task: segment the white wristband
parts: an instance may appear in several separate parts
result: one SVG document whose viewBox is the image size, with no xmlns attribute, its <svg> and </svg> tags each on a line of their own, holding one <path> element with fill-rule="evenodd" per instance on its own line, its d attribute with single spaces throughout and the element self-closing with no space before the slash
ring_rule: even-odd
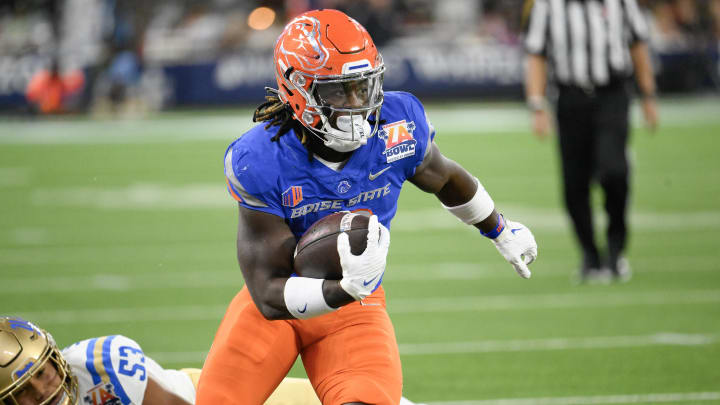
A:
<svg viewBox="0 0 720 405">
<path fill-rule="evenodd" d="M 475 224 L 487 218 L 494 211 L 494 203 L 492 199 L 480 182 L 476 177 L 477 186 L 477 190 L 474 196 L 467 202 L 458 206 L 448 207 L 443 204 L 443 207 L 458 218 L 463 222 L 469 225 Z"/>
<path fill-rule="evenodd" d="M 303 277 L 290 277 L 286 282 L 284 289 L 284 296 L 285 304 L 289 312 L 296 318 L 301 319 L 305 319 L 325 314 L 336 310 L 326 303 L 322 290 L 324 279 L 319 279 Z"/>
</svg>

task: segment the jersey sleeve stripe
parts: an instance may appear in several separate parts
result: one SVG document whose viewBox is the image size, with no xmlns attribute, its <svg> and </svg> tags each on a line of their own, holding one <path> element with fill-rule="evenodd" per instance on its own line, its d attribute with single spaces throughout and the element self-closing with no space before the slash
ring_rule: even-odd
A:
<svg viewBox="0 0 720 405">
<path fill-rule="evenodd" d="M 429 118 L 427 114 L 427 112 L 425 112 L 425 119 L 428 129 L 428 136 L 426 144 L 424 153 L 423 158 L 424 159 L 427 157 L 430 152 L 432 143 L 436 133 L 435 129 Z"/>
<path fill-rule="evenodd" d="M 88 343 L 86 350 L 86 363 L 85 361 L 86 368 L 92 377 L 93 383 L 95 385 L 99 384 L 101 381 L 100 377 L 94 365 L 94 349 L 97 342 L 98 338 L 92 338 Z"/>
<path fill-rule="evenodd" d="M 540 0 L 535 2 L 532 8 L 529 26 L 525 42 L 525 47 L 529 53 L 538 54 L 544 53 L 547 45 L 546 42 L 547 40 L 546 35 L 549 15 L 548 10 L 548 5 L 544 0 Z"/>
<path fill-rule="evenodd" d="M 232 150 L 229 150 L 225 158 L 225 174 L 229 184 L 237 195 L 241 197 L 244 203 L 250 206 L 257 207 L 268 208 L 269 206 L 262 201 L 247 192 L 235 175 L 232 165 Z"/>
<path fill-rule="evenodd" d="M 115 390 L 115 394 L 119 396 L 124 405 L 128 405 L 132 402 L 125 392 L 116 374 L 112 364 L 112 360 L 110 356 L 111 346 L 112 342 L 116 335 L 114 335 L 105 338 L 103 345 L 102 356 L 102 362 L 106 373 Z"/>
<path fill-rule="evenodd" d="M 245 204 L 255 207 L 261 207 L 265 208 L 269 207 L 269 206 L 257 198 L 253 196 L 246 191 L 238 180 L 234 176 L 230 177 L 227 177 L 229 183 L 233 188 L 233 189 L 242 199 Z"/>
<path fill-rule="evenodd" d="M 234 188 L 230 183 L 228 178 L 226 176 L 226 180 L 228 191 L 230 194 L 236 201 L 241 202 L 243 201 L 241 197 L 239 196 Z"/>
<path fill-rule="evenodd" d="M 648 27 L 643 15 L 638 6 L 636 0 L 625 0 L 625 7 L 631 30 L 633 34 L 633 38 L 640 41 L 648 41 Z"/>
<path fill-rule="evenodd" d="M 107 374 L 105 371 L 102 360 L 103 360 L 103 345 L 107 338 L 108 337 L 100 337 L 95 344 L 93 350 L 93 364 L 97 377 L 98 378 L 93 377 L 93 381 L 94 381 L 96 385 L 101 382 L 108 382 Z"/>
</svg>

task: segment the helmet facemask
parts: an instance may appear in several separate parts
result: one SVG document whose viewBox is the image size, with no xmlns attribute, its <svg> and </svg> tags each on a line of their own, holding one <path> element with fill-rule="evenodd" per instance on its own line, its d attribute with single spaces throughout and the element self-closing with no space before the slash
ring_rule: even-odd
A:
<svg viewBox="0 0 720 405">
<path fill-rule="evenodd" d="M 328 76 L 311 75 L 300 72 L 294 72 L 289 75 L 296 88 L 307 100 L 306 107 L 300 118 L 304 126 L 308 128 L 313 134 L 319 136 L 326 146 L 339 152 L 350 152 L 367 143 L 367 139 L 375 135 L 378 129 L 378 119 L 371 124 L 368 119 L 371 115 L 378 116 L 383 102 L 383 93 L 382 86 L 385 67 L 382 62 L 375 68 L 356 73 Z M 310 85 L 306 90 L 301 84 L 305 81 L 310 81 Z"/>
</svg>

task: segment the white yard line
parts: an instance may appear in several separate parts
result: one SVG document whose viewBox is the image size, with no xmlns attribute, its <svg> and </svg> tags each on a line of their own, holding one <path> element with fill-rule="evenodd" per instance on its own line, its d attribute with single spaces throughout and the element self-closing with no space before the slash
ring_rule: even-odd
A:
<svg viewBox="0 0 720 405">
<path fill-rule="evenodd" d="M 230 142 L 252 127 L 252 113 L 242 110 L 236 116 L 215 114 L 184 116 L 161 115 L 156 117 L 135 119 L 71 119 L 61 120 L 45 119 L 30 121 L 12 121 L 3 123 L 0 133 L 0 143 L 13 144 L 132 144 L 155 143 L 172 143 L 217 140 Z"/>
<path fill-rule="evenodd" d="M 573 338 L 528 339 L 451 342 L 410 344 L 399 343 L 399 348 L 401 356 L 415 356 L 461 354 L 512 352 L 529 352 L 553 350 L 607 349 L 658 346 L 698 346 L 714 344 L 718 341 L 718 336 L 710 334 L 693 334 L 655 333 L 657 334 L 634 336 L 616 336 Z M 193 362 L 202 363 L 208 351 L 178 351 L 176 352 L 147 352 L 150 357 L 162 364 L 189 363 Z"/>
<path fill-rule="evenodd" d="M 720 392 L 692 392 L 688 393 L 659 393 L 616 395 L 590 396 L 558 397 L 518 398 L 479 400 L 449 401 L 437 402 L 428 402 L 427 405 L 591 405 L 614 404 L 648 404 L 682 402 L 686 403 L 690 401 L 716 401 L 720 400 Z"/>
<path fill-rule="evenodd" d="M 597 293 L 584 292 L 580 293 L 546 294 L 502 295 L 471 297 L 458 297 L 414 299 L 396 299 L 390 298 L 387 303 L 390 314 L 472 311 L 525 310 L 538 310 L 568 308 L 606 308 L 630 306 L 647 306 L 673 304 L 703 304 L 720 302 L 720 290 L 685 290 L 681 291 L 623 292 L 612 292 L 608 291 Z"/>
<path fill-rule="evenodd" d="M 454 342 L 411 344 L 400 344 L 400 353 L 404 355 L 435 355 L 481 353 L 514 352 L 558 350 L 593 349 L 620 348 L 665 345 L 691 346 L 712 344 L 717 341 L 717 337 L 713 335 L 697 334 L 684 334 L 658 333 L 658 334 L 639 336 L 619 336 L 576 338 L 526 339 L 486 341 Z"/>
<path fill-rule="evenodd" d="M 4 295 L 13 295 L 46 292 L 56 293 L 94 291 L 164 290 L 170 288 L 226 287 L 234 285 L 240 288 L 244 283 L 241 273 L 238 269 L 227 271 L 214 271 L 210 270 L 178 272 L 142 273 L 138 274 L 100 273 L 71 275 L 3 277 L 3 285 L 6 289 Z M 425 263 L 390 265 L 385 276 L 386 282 L 462 281 L 496 279 L 507 279 L 506 265 L 499 261 L 491 264 L 484 262 Z M 551 262 L 543 261 L 544 268 L 536 272 L 534 277 L 571 279 L 576 276 L 573 269 L 568 267 L 567 261 L 555 260 Z M 681 269 L 685 273 L 692 273 L 716 271 L 716 260 L 712 258 L 688 258 L 688 263 Z M 650 259 L 634 259 L 632 264 L 646 268 L 653 268 L 653 272 L 669 273 L 678 271 L 678 269 L 657 265 L 664 261 L 682 261 L 682 257 L 673 257 Z"/>
<path fill-rule="evenodd" d="M 688 226 L 694 229 L 720 229 L 720 211 L 693 212 L 683 213 L 656 212 L 642 211 L 635 209 L 630 211 L 630 224 L 633 229 L 659 231 L 680 229 L 684 226 Z M 438 208 L 407 210 L 399 209 L 397 214 L 392 223 L 392 230 L 397 230 L 411 232 L 432 230 L 455 229 L 476 232 L 472 227 L 468 227 L 461 223 L 447 212 Z M 530 228 L 557 231 L 566 231 L 570 225 L 567 215 L 559 208 L 542 209 L 525 206 L 504 204 L 503 211 L 514 218 L 521 218 Z M 606 222 L 602 212 L 597 212 L 595 219 L 597 226 L 602 228 Z"/>
<path fill-rule="evenodd" d="M 243 279 L 239 269 L 231 270 L 211 270 L 129 273 L 55 274 L 51 276 L 3 276 L 4 295 L 24 295 L 30 293 L 50 292 L 55 293 L 94 291 L 164 290 L 170 288 L 185 288 L 243 286 Z M 390 264 L 385 275 L 385 282 L 435 281 L 503 279 L 508 277 L 508 269 L 501 258 L 490 257 L 478 262 L 434 262 Z M 683 273 L 717 271 L 717 259 L 710 257 L 680 256 L 664 256 L 662 257 L 633 258 L 632 265 L 643 268 L 652 268 L 653 273 L 661 272 L 666 273 L 679 271 L 678 269 L 662 266 L 663 261 L 684 262 Z M 535 277 L 568 279 L 575 276 L 574 269 L 568 267 L 568 261 L 564 260 L 542 261 L 543 268 L 535 273 Z"/>
<path fill-rule="evenodd" d="M 186 184 L 182 186 L 146 183 L 141 183 L 119 188 L 44 188 L 31 193 L 31 202 L 37 206 L 61 206 L 84 207 L 109 210 L 128 209 L 148 210 L 161 209 L 219 209 L 228 210 L 233 207 L 233 203 L 222 186 L 215 183 Z M 720 229 L 720 211 L 676 213 L 631 210 L 630 224 L 634 229 L 649 230 L 703 229 Z M 469 232 L 473 229 L 466 227 L 450 214 L 439 207 L 410 210 L 400 210 L 392 223 L 392 230 L 412 232 L 436 229 L 464 229 Z M 512 217 L 523 218 L 523 222 L 534 228 L 561 231 L 568 229 L 569 223 L 566 213 L 559 208 L 540 209 L 527 206 L 507 205 L 503 207 L 504 212 Z M 605 222 L 603 213 L 598 212 L 596 221 L 600 227 Z"/>
<path fill-rule="evenodd" d="M 33 191 L 31 195 L 31 202 L 37 206 L 76 206 L 110 210 L 143 209 L 149 210 L 158 209 L 231 209 L 234 205 L 222 183 L 209 183 L 174 185 L 143 183 L 137 183 L 125 187 L 113 188 L 91 187 L 57 188 L 51 189 L 45 188 Z"/>
<path fill-rule="evenodd" d="M 21 277 L 4 277 L 3 286 L 7 288 L 8 294 L 22 294 L 46 292 L 58 293 L 67 292 L 97 291 L 101 290 L 112 291 L 161 290 L 172 288 L 226 287 L 235 285 L 239 289 L 244 283 L 241 273 L 239 269 L 230 271 L 210 271 L 143 273 L 139 274 L 104 274 L 100 273 L 77 275 Z"/>
<path fill-rule="evenodd" d="M 686 304 L 697 305 L 714 304 L 720 302 L 720 289 L 708 290 L 659 291 L 627 293 L 623 291 L 615 292 L 608 291 L 596 292 L 585 291 L 577 293 L 501 295 L 474 297 L 445 297 L 417 299 L 388 299 L 388 312 L 395 317 L 404 314 L 470 311 L 474 312 L 489 311 L 542 310 L 568 308 L 605 308 Z M 196 305 L 190 306 L 128 307 L 97 309 L 60 309 L 31 312 L 22 311 L 17 314 L 42 324 L 90 324 L 148 322 L 184 320 L 220 320 L 225 311 L 227 305 Z"/>
</svg>

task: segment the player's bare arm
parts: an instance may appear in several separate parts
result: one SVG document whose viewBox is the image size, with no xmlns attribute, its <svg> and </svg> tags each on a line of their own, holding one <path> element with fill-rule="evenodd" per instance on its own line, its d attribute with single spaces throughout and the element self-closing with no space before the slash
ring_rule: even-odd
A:
<svg viewBox="0 0 720 405">
<path fill-rule="evenodd" d="M 423 191 L 434 193 L 448 210 L 466 224 L 475 226 L 485 236 L 492 240 L 499 252 L 515 269 L 522 278 L 530 278 L 530 272 L 527 265 L 533 262 L 537 256 L 537 245 L 532 234 L 528 228 L 519 223 L 505 220 L 495 209 L 493 201 L 480 182 L 471 175 L 468 171 L 458 164 L 442 155 L 434 141 L 423 161 L 417 169 L 415 175 L 409 180 Z"/>
<path fill-rule="evenodd" d="M 648 46 L 645 42 L 638 42 L 630 48 L 631 59 L 633 63 L 636 79 L 640 92 L 642 109 L 645 120 L 648 127 L 651 131 L 655 131 L 658 125 L 659 117 L 656 101 L 656 86 Z"/>
<path fill-rule="evenodd" d="M 158 382 L 151 378 L 148 378 L 148 380 L 142 405 L 192 405 L 180 397 L 162 387 Z"/>
<path fill-rule="evenodd" d="M 453 160 L 449 159 L 442 154 L 434 142 L 430 145 L 430 149 L 413 177 L 408 180 L 425 192 L 432 193 L 446 206 L 458 206 L 471 200 L 475 194 L 478 186 L 473 176 L 465 169 Z M 483 232 L 489 232 L 498 226 L 497 214 L 494 209 L 489 216 L 474 225 Z"/>
<path fill-rule="evenodd" d="M 544 56 L 540 54 L 529 54 L 526 58 L 525 85 L 526 101 L 531 114 L 531 123 L 533 132 L 538 138 L 543 139 L 549 135 L 551 127 L 551 122 L 548 104 L 545 96 L 547 84 L 547 62 Z"/>
<path fill-rule="evenodd" d="M 246 208 L 239 206 L 239 215 L 237 245 L 237 256 L 239 264 L 249 291 L 256 305 L 266 319 L 291 319 L 295 318 L 287 309 L 284 294 L 286 283 L 293 271 L 293 254 L 296 244 L 295 238 L 283 219 L 278 216 Z M 336 308 L 355 300 L 343 290 L 337 280 L 325 280 L 322 284 L 323 297 L 330 307 Z"/>
</svg>

